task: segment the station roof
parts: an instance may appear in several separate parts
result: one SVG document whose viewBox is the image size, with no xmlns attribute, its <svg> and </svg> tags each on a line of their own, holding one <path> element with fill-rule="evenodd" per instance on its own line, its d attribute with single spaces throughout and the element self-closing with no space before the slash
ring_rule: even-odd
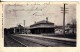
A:
<svg viewBox="0 0 80 52">
<path fill-rule="evenodd" d="M 45 20 L 43 20 L 38 22 L 35 24 L 44 23 L 53 23 Z"/>
<path fill-rule="evenodd" d="M 54 24 L 54 23 L 44 20 L 37 22 L 34 24 L 30 26 L 33 26 L 39 24 Z"/>
<path fill-rule="evenodd" d="M 47 28 L 54 27 L 54 23 L 44 20 L 37 22 L 29 27 L 33 28 Z M 40 25 L 41 24 L 43 25 Z M 38 26 L 37 27 L 37 25 L 38 25 Z"/>
</svg>

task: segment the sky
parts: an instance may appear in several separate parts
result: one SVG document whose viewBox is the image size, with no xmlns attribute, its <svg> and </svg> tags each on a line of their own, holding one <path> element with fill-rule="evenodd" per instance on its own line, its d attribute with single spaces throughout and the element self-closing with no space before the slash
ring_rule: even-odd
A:
<svg viewBox="0 0 80 52">
<path fill-rule="evenodd" d="M 63 25 L 63 14 L 61 10 L 62 10 L 63 6 L 63 4 L 57 4 L 43 5 L 44 4 L 38 5 L 34 5 L 28 4 L 30 5 L 25 4 L 21 5 L 22 4 L 12 5 L 6 4 L 4 7 L 4 28 L 8 28 L 18 26 L 16 25 L 21 24 L 23 27 L 24 23 L 24 19 L 25 21 L 25 26 L 28 27 L 33 24 L 36 22 L 34 21 L 38 22 L 42 20 L 46 20 L 46 17 L 48 17 L 48 21 L 49 21 L 55 24 L 56 25 Z M 65 8 L 69 8 L 66 10 L 68 10 L 66 14 L 65 19 L 66 20 L 65 23 L 67 24 L 68 23 L 72 23 L 70 22 L 74 19 L 76 19 L 76 4 L 69 4 L 65 6 L 67 7 Z"/>
</svg>

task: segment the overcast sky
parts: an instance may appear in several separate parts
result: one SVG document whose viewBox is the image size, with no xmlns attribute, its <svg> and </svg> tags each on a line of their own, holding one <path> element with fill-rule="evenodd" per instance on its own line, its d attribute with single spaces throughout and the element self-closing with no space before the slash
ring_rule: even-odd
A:
<svg viewBox="0 0 80 52">
<path fill-rule="evenodd" d="M 61 13 L 62 11 L 61 12 L 61 7 L 63 7 L 63 4 L 53 4 L 49 5 L 5 5 L 4 8 L 5 6 L 4 15 L 4 27 L 7 28 L 14 27 L 18 25 L 16 24 L 21 24 L 23 27 L 24 22 L 22 21 L 25 20 L 26 21 L 25 25 L 26 24 L 25 26 L 29 26 L 33 24 L 34 24 L 35 20 L 37 22 L 42 20 L 46 20 L 46 17 L 48 17 L 48 21 L 52 22 L 56 25 L 62 25 L 63 23 L 63 13 Z M 74 4 L 69 4 L 65 6 L 67 7 L 65 8 L 68 8 L 68 12 L 67 10 L 68 13 L 66 13 L 66 24 L 69 23 L 71 23 L 71 20 L 76 18 L 76 5 Z"/>
</svg>

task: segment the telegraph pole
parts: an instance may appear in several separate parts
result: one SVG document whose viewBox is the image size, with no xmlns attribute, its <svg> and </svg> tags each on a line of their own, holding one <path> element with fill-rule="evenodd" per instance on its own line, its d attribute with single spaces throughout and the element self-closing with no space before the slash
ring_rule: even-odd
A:
<svg viewBox="0 0 80 52">
<path fill-rule="evenodd" d="M 16 30 L 15 28 L 17 27 L 14 27 L 14 35 Z"/>
<path fill-rule="evenodd" d="M 19 34 L 20 32 L 20 28 L 21 30 L 20 25 L 21 24 L 18 25 L 19 29 Z"/>
<path fill-rule="evenodd" d="M 67 4 L 64 4 L 64 6 L 62 9 L 63 13 L 62 11 L 63 15 L 63 34 L 65 37 L 65 15 L 66 11 L 69 11 L 65 9 L 67 9 L 65 6 Z"/>
<path fill-rule="evenodd" d="M 24 21 L 24 35 L 25 33 L 25 19 Z"/>
<path fill-rule="evenodd" d="M 65 36 L 65 5 L 64 3 L 64 7 L 63 16 L 63 33 Z"/>
</svg>

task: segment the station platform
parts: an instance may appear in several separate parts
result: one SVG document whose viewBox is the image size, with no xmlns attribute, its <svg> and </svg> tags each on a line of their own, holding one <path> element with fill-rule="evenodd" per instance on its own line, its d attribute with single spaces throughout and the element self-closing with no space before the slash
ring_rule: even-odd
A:
<svg viewBox="0 0 80 52">
<path fill-rule="evenodd" d="M 32 37 L 30 36 L 34 37 L 38 37 L 45 38 L 58 40 L 65 41 L 76 42 L 76 39 L 65 38 L 59 37 L 52 37 L 40 35 L 38 34 L 39 35 L 35 34 L 16 34 L 19 35 L 24 36 L 28 36 Z M 15 36 L 16 36 L 16 35 L 15 34 Z"/>
</svg>

